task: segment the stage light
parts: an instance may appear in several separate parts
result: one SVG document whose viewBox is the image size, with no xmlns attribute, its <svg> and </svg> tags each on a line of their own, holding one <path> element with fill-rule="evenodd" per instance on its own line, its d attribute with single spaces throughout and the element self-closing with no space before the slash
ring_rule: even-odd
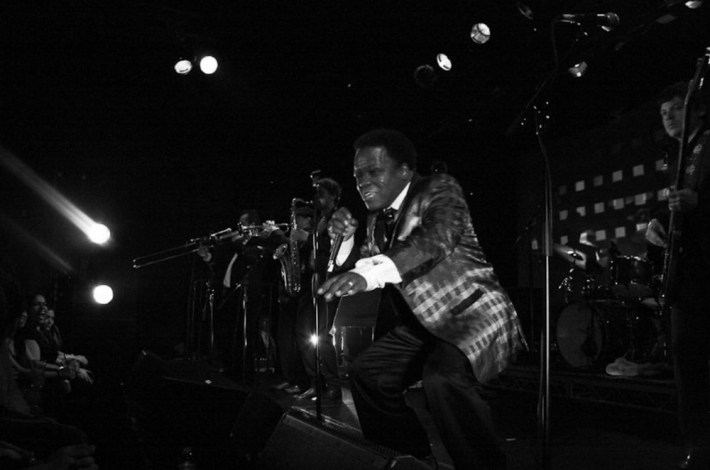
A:
<svg viewBox="0 0 710 470">
<path fill-rule="evenodd" d="M 200 68 L 203 73 L 209 75 L 215 73 L 218 67 L 218 63 L 216 59 L 212 56 L 204 56 L 200 61 Z"/>
<path fill-rule="evenodd" d="M 692 9 L 696 9 L 701 7 L 703 3 L 703 1 L 701 0 L 690 0 L 692 1 L 687 1 L 685 4 L 687 8 Z"/>
<path fill-rule="evenodd" d="M 88 231 L 87 236 L 91 241 L 97 244 L 102 245 L 106 243 L 110 238 L 111 234 L 109 229 L 104 225 L 99 223 L 95 223 Z"/>
<path fill-rule="evenodd" d="M 102 284 L 94 287 L 92 291 L 92 296 L 95 302 L 102 305 L 106 305 L 112 301 L 114 296 L 112 288 L 108 285 Z"/>
<path fill-rule="evenodd" d="M 447 55 L 443 53 L 439 53 L 436 57 L 437 63 L 440 68 L 445 71 L 450 71 L 452 67 L 452 63 L 450 59 Z"/>
<path fill-rule="evenodd" d="M 0 146 L 0 165 L 5 167 L 27 185 L 33 191 L 89 237 L 92 230 L 94 230 L 97 223 L 42 178 L 24 163 L 14 155 Z"/>
<path fill-rule="evenodd" d="M 472 28 L 470 34 L 471 39 L 474 43 L 479 44 L 483 44 L 487 42 L 490 38 L 491 32 L 489 27 L 484 23 L 476 23 Z"/>
<path fill-rule="evenodd" d="M 576 64 L 568 69 L 568 71 L 573 77 L 578 78 L 582 77 L 586 72 L 588 67 L 588 66 L 586 62 L 582 61 L 582 62 Z"/>
<path fill-rule="evenodd" d="M 533 20 L 534 19 L 534 15 L 532 9 L 527 5 L 519 1 L 516 4 L 518 10 L 522 16 L 529 20 Z"/>
<path fill-rule="evenodd" d="M 313 334 L 310 338 L 310 343 L 315 346 L 317 345 L 318 341 L 319 340 L 318 335 Z"/>
<path fill-rule="evenodd" d="M 420 87 L 425 88 L 431 88 L 436 82 L 438 78 L 434 69 L 431 65 L 425 64 L 417 67 L 414 72 L 414 78 L 416 82 Z"/>
<path fill-rule="evenodd" d="M 181 59 L 176 62 L 176 63 L 174 67 L 175 72 L 181 75 L 187 75 L 192 69 L 192 62 L 186 59 Z"/>
</svg>

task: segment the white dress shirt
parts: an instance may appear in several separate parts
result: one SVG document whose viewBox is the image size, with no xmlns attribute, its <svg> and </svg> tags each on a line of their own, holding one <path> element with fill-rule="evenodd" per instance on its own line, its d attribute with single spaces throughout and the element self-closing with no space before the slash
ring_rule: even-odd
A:
<svg viewBox="0 0 710 470">
<path fill-rule="evenodd" d="M 379 288 L 383 288 L 386 283 L 398 284 L 403 281 L 394 263 L 390 258 L 383 254 L 379 254 L 374 256 L 363 258 L 357 261 L 355 267 L 349 271 L 360 275 L 366 280 L 367 284 L 365 291 L 369 291 Z M 337 265 L 342 265 L 348 257 L 354 248 L 354 237 L 350 237 L 348 240 L 344 240 L 338 253 L 336 261 Z M 389 207 L 398 212 L 408 192 L 411 183 L 408 183 Z"/>
</svg>

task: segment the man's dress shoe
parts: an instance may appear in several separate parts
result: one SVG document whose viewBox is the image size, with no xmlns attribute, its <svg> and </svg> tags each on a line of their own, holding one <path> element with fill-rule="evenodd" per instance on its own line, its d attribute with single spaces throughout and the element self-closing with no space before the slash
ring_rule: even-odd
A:
<svg viewBox="0 0 710 470">
<path fill-rule="evenodd" d="M 288 381 L 284 381 L 284 382 L 279 383 L 271 387 L 271 389 L 279 391 L 284 390 L 290 386 L 290 385 Z"/>
<path fill-rule="evenodd" d="M 310 387 L 305 391 L 304 392 L 297 395 L 296 396 L 297 399 L 311 399 L 311 398 L 316 396 L 316 390 L 314 387 Z"/>
<path fill-rule="evenodd" d="M 295 386 L 289 386 L 283 389 L 284 392 L 291 395 L 297 394 L 301 393 L 302 390 L 301 389 L 298 385 L 293 385 Z"/>
</svg>

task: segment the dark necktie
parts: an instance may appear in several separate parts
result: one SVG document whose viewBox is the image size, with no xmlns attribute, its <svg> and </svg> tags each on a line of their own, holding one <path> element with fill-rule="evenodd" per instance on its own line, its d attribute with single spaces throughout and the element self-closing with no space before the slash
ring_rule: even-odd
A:
<svg viewBox="0 0 710 470">
<path fill-rule="evenodd" d="M 387 245 L 392 236 L 396 214 L 396 210 L 392 208 L 388 208 L 379 211 L 376 217 L 374 237 L 375 237 L 375 242 L 378 247 L 380 252 L 384 252 Z"/>
</svg>

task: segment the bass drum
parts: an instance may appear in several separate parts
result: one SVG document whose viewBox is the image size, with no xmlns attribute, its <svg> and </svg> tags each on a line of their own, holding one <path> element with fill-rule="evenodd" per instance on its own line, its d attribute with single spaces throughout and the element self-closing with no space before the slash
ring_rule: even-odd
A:
<svg viewBox="0 0 710 470">
<path fill-rule="evenodd" d="M 646 310 L 635 310 L 619 302 L 613 301 L 596 301 L 570 304 L 563 309 L 558 319 L 556 327 L 556 338 L 559 352 L 566 363 L 575 368 L 583 368 L 602 367 L 627 353 L 640 354 L 649 352 L 656 339 L 655 327 L 650 316 Z"/>
</svg>

